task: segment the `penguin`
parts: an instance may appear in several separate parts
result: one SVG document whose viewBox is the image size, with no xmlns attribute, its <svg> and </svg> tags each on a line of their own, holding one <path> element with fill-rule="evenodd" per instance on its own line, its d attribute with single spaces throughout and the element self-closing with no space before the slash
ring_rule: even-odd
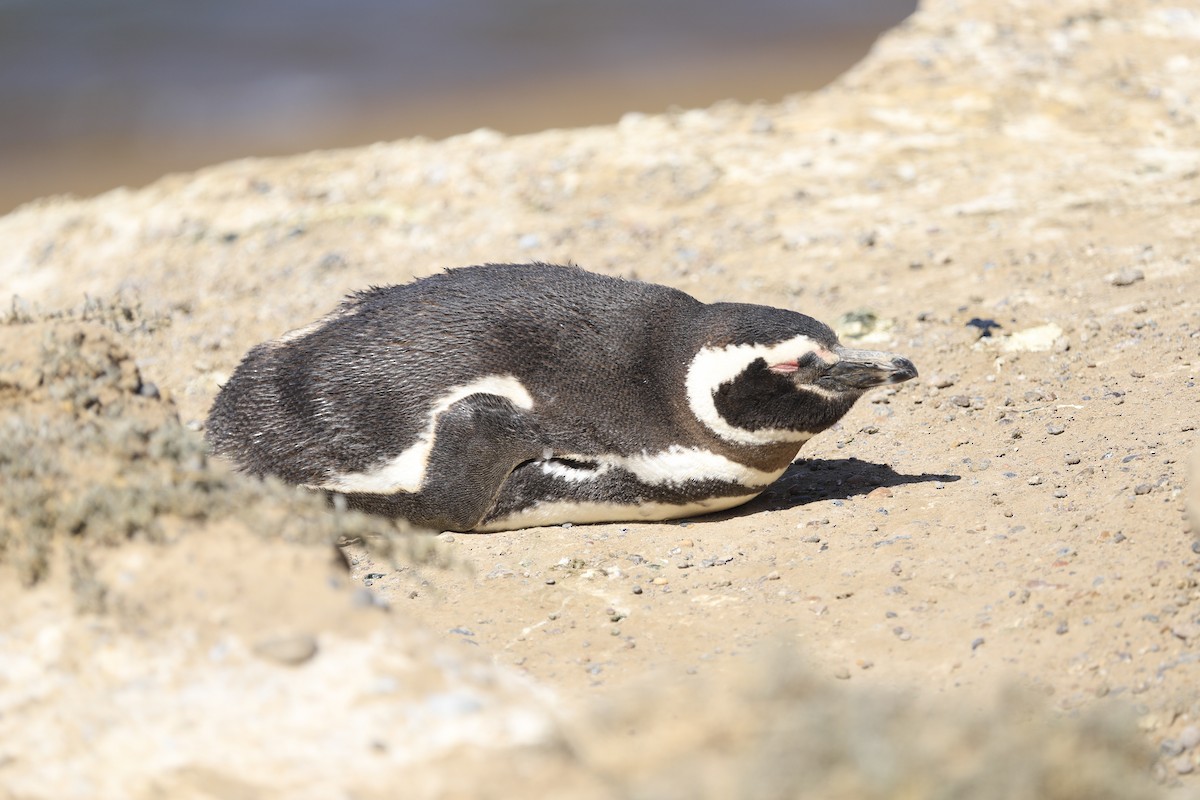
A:
<svg viewBox="0 0 1200 800">
<path fill-rule="evenodd" d="M 402 285 L 375 287 L 350 295 L 334 311 L 313 323 L 251 349 L 215 398 L 205 429 L 210 449 L 247 472 L 343 496 L 348 506 L 441 530 L 484 532 L 555 524 L 665 520 L 721 511 L 748 502 L 783 474 L 806 441 L 836 423 L 869 388 L 913 379 L 918 372 L 908 357 L 844 347 L 827 325 L 796 311 L 742 303 L 704 303 L 675 288 L 595 274 L 578 267 L 534 264 L 487 264 L 452 269 Z"/>
</svg>

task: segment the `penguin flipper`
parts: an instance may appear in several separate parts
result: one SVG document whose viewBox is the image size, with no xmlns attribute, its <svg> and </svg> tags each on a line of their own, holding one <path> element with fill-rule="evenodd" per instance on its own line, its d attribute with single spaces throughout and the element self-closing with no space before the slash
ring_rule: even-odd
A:
<svg viewBox="0 0 1200 800">
<path fill-rule="evenodd" d="M 344 494 L 350 508 L 391 517 L 404 517 L 414 524 L 441 530 L 466 531 L 476 527 L 495 504 L 501 486 L 517 465 L 542 456 L 544 449 L 542 433 L 532 414 L 517 407 L 507 398 L 495 394 L 476 393 L 456 402 L 440 415 L 435 430 L 435 444 L 429 455 L 421 490 L 417 492 L 374 493 L 358 492 Z"/>
</svg>

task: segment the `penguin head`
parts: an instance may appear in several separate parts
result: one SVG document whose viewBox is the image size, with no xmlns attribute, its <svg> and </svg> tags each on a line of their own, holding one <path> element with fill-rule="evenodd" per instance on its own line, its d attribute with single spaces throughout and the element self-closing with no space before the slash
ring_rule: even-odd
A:
<svg viewBox="0 0 1200 800">
<path fill-rule="evenodd" d="M 690 410 L 708 430 L 730 443 L 757 445 L 800 443 L 835 424 L 869 388 L 912 380 L 918 373 L 910 359 L 891 353 L 843 347 L 830 327 L 806 315 L 774 308 L 733 304 L 716 304 L 712 307 L 716 325 L 689 365 L 685 381 Z"/>
<path fill-rule="evenodd" d="M 847 348 L 836 342 L 831 346 L 823 346 L 809 350 L 798 357 L 766 366 L 769 372 L 790 377 L 797 391 L 806 391 L 829 397 L 854 394 L 855 399 L 869 388 L 903 382 L 918 376 L 916 368 L 908 358 L 887 352 Z"/>
</svg>

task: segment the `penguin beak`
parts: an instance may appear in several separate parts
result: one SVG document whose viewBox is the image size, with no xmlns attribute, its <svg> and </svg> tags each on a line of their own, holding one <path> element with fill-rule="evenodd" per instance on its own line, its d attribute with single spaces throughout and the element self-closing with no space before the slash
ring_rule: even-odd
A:
<svg viewBox="0 0 1200 800">
<path fill-rule="evenodd" d="M 848 389 L 863 390 L 878 386 L 903 382 L 916 377 L 918 373 L 914 365 L 909 359 L 892 353 L 844 348 L 839 346 L 833 351 L 838 355 L 840 360 L 828 368 L 827 375 L 835 381 Z"/>
</svg>

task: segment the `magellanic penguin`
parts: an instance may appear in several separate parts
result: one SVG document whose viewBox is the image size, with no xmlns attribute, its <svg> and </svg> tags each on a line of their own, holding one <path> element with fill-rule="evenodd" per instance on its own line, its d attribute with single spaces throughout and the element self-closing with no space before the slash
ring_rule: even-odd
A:
<svg viewBox="0 0 1200 800">
<path fill-rule="evenodd" d="M 910 360 L 895 354 L 844 348 L 829 327 L 803 314 L 759 305 L 701 302 L 673 288 L 593 274 L 575 267 L 493 264 L 450 270 L 406 285 L 375 288 L 351 295 L 331 315 L 251 350 L 215 399 L 206 427 L 210 447 L 248 472 L 343 495 L 350 506 L 439 529 L 489 531 L 551 524 L 673 519 L 727 509 L 753 499 L 785 471 L 808 439 L 836 423 L 868 388 L 912 379 L 918 373 Z"/>
</svg>

